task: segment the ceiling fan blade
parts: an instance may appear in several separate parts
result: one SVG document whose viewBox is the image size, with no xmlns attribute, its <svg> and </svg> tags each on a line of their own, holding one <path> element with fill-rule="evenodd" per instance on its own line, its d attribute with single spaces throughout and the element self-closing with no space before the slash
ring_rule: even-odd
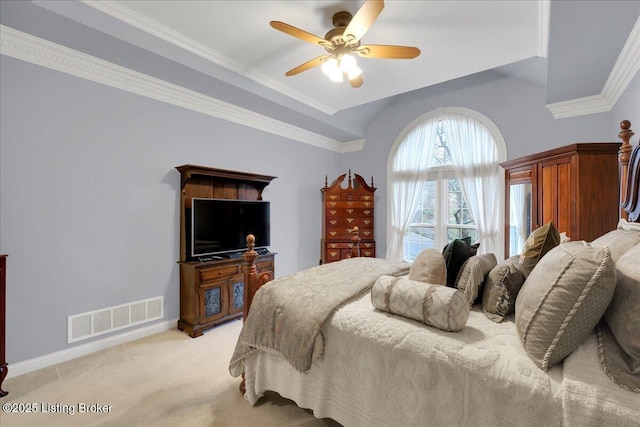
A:
<svg viewBox="0 0 640 427">
<path fill-rule="evenodd" d="M 361 73 L 360 75 L 354 78 L 349 80 L 349 84 L 354 88 L 358 88 L 362 86 L 363 84 L 363 79 Z"/>
<path fill-rule="evenodd" d="M 280 21 L 271 21 L 270 25 L 275 29 L 302 40 L 313 44 L 323 46 L 328 44 L 326 40 L 313 34 L 307 32 Z"/>
<path fill-rule="evenodd" d="M 300 73 L 319 65 L 326 59 L 332 55 L 325 54 L 327 55 L 322 55 L 317 57 L 302 64 L 292 69 L 285 73 L 286 76 L 292 76 Z"/>
<path fill-rule="evenodd" d="M 411 59 L 420 55 L 420 51 L 417 47 L 385 45 L 362 45 L 355 51 L 359 56 L 367 58 L 405 59 Z"/>
<path fill-rule="evenodd" d="M 384 0 L 367 0 L 363 6 L 358 10 L 344 31 L 343 36 L 347 39 L 349 43 L 356 42 L 366 33 L 373 23 L 384 7 Z"/>
</svg>

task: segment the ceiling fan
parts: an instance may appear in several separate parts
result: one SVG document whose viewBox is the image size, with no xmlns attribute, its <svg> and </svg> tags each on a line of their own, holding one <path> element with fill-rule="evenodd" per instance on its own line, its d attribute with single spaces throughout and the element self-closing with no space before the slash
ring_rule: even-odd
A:
<svg viewBox="0 0 640 427">
<path fill-rule="evenodd" d="M 361 45 L 360 40 L 371 26 L 384 7 L 384 0 L 367 0 L 353 17 L 348 11 L 341 11 L 334 14 L 332 20 L 334 27 L 326 33 L 324 39 L 280 21 L 271 21 L 270 24 L 273 28 L 304 41 L 323 47 L 328 53 L 310 60 L 286 72 L 285 76 L 293 76 L 321 64 L 323 72 L 333 81 L 342 81 L 345 76 L 352 87 L 357 88 L 363 85 L 362 71 L 357 65 L 353 54 L 366 58 L 399 59 L 409 59 L 417 57 L 421 52 L 417 47 L 386 45 Z"/>
</svg>

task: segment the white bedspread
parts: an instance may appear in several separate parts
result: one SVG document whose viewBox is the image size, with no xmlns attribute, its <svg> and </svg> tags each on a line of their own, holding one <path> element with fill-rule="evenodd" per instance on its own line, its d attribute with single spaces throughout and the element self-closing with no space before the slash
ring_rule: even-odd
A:
<svg viewBox="0 0 640 427">
<path fill-rule="evenodd" d="M 599 361 L 598 342 L 595 332 L 573 353 L 564 361 L 563 400 L 565 425 L 573 427 L 608 426 L 624 427 L 629 426 L 640 426 L 640 393 L 629 392 L 615 384 L 604 372 Z"/>
<path fill-rule="evenodd" d="M 414 425 L 481 426 L 546 426 L 563 425 L 561 367 L 557 366 L 546 373 L 535 367 L 520 344 L 512 318 L 500 323 L 490 322 L 478 308 L 471 311 L 466 327 L 461 332 L 445 332 L 405 318 L 375 310 L 368 295 L 340 308 L 324 326 L 322 332 L 325 340 L 324 357 L 315 360 L 308 374 L 299 373 L 277 355 L 261 351 L 251 354 L 244 362 L 247 400 L 253 405 L 266 390 L 272 390 L 296 402 L 300 407 L 313 409 L 315 417 L 330 417 L 347 426 L 410 426 Z"/>
</svg>

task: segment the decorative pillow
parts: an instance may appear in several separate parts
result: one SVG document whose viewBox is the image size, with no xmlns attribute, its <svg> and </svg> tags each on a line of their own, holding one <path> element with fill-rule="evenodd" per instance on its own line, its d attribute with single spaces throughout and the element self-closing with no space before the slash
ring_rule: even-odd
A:
<svg viewBox="0 0 640 427">
<path fill-rule="evenodd" d="M 480 242 L 473 243 L 475 244 L 470 245 L 470 256 L 474 256 L 476 255 L 480 245 Z"/>
<path fill-rule="evenodd" d="M 576 241 L 561 245 L 553 249 L 539 262 L 526 280 L 517 298 L 515 312 L 516 326 L 519 337 L 525 349 L 535 364 L 545 371 L 561 361 L 578 347 L 594 329 L 610 303 L 616 286 L 615 266 L 608 248 L 592 248 L 584 242 Z"/>
<path fill-rule="evenodd" d="M 464 327 L 468 319 L 470 307 L 465 296 L 461 291 L 444 286 L 434 285 L 401 277 L 382 276 L 374 283 L 371 293 L 372 304 L 377 309 L 409 318 L 446 331 L 459 331 Z"/>
<path fill-rule="evenodd" d="M 495 266 L 489 273 L 485 280 L 482 301 L 483 310 L 487 318 L 495 322 L 500 322 L 507 316 L 514 312 L 517 296 L 525 280 L 519 265 L 519 256 L 515 255 L 503 261 Z"/>
<path fill-rule="evenodd" d="M 437 249 L 426 249 L 417 256 L 411 265 L 408 277 L 409 279 L 432 284 L 446 285 L 447 271 L 445 261 L 443 256 Z"/>
<path fill-rule="evenodd" d="M 600 345 L 601 361 L 604 369 L 611 379 L 625 389 L 640 392 L 640 243 L 626 252 L 616 263 L 616 286 L 612 300 L 604 315 L 604 322 L 601 322 L 598 331 Z"/>
<path fill-rule="evenodd" d="M 445 260 L 447 268 L 447 286 L 454 287 L 455 285 L 455 281 L 461 268 L 464 263 L 471 255 L 471 243 L 470 245 L 471 238 L 469 237 L 462 239 L 456 239 L 444 247 L 442 254 Z"/>
<path fill-rule="evenodd" d="M 524 248 L 520 256 L 519 262 L 525 278 L 529 275 L 538 262 L 548 251 L 557 246 L 560 242 L 560 236 L 558 231 L 552 221 L 542 226 L 532 232 L 525 243 Z"/>
<path fill-rule="evenodd" d="M 615 230 L 613 230 L 597 238 L 589 244 L 594 247 L 609 247 L 614 262 L 617 262 L 624 253 L 634 246 L 640 243 L 640 226 L 635 230 L 629 227 L 621 228 L 620 226 Z"/>
<path fill-rule="evenodd" d="M 455 283 L 455 287 L 464 293 L 468 300 L 470 305 L 474 303 L 485 280 L 490 271 L 497 265 L 497 260 L 494 254 L 484 254 L 480 255 L 472 256 L 465 261 L 459 273 Z"/>
<path fill-rule="evenodd" d="M 640 223 L 638 222 L 628 222 L 628 221 L 624 219 L 620 219 L 618 225 L 617 224 L 617 229 L 621 229 L 627 231 L 636 231 L 640 232 Z"/>
</svg>

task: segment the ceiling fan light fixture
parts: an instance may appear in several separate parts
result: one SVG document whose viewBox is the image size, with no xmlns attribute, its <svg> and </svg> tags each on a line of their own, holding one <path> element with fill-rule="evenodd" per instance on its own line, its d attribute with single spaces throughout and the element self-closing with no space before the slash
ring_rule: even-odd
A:
<svg viewBox="0 0 640 427">
<path fill-rule="evenodd" d="M 304 63 L 286 72 L 285 76 L 293 76 L 320 65 L 323 73 L 335 82 L 342 82 L 346 76 L 351 87 L 358 88 L 363 85 L 362 71 L 359 67 L 353 55 L 369 58 L 392 59 L 411 59 L 420 55 L 420 51 L 417 47 L 389 45 L 361 45 L 361 38 L 370 28 L 384 7 L 384 0 L 366 0 L 354 15 L 346 11 L 339 11 L 333 15 L 333 28 L 322 38 L 280 21 L 271 21 L 270 24 L 274 29 L 325 49 L 327 53 Z"/>
<path fill-rule="evenodd" d="M 356 59 L 352 55 L 348 54 L 345 54 L 340 57 L 339 63 L 339 67 L 342 73 L 347 74 L 349 81 L 361 75 L 362 71 L 363 70 L 358 67 Z"/>
<path fill-rule="evenodd" d="M 329 77 L 330 80 L 336 82 L 343 82 L 343 72 L 339 65 L 339 61 L 334 57 L 332 57 L 325 61 L 324 61 L 321 67 L 322 72 Z"/>
</svg>

